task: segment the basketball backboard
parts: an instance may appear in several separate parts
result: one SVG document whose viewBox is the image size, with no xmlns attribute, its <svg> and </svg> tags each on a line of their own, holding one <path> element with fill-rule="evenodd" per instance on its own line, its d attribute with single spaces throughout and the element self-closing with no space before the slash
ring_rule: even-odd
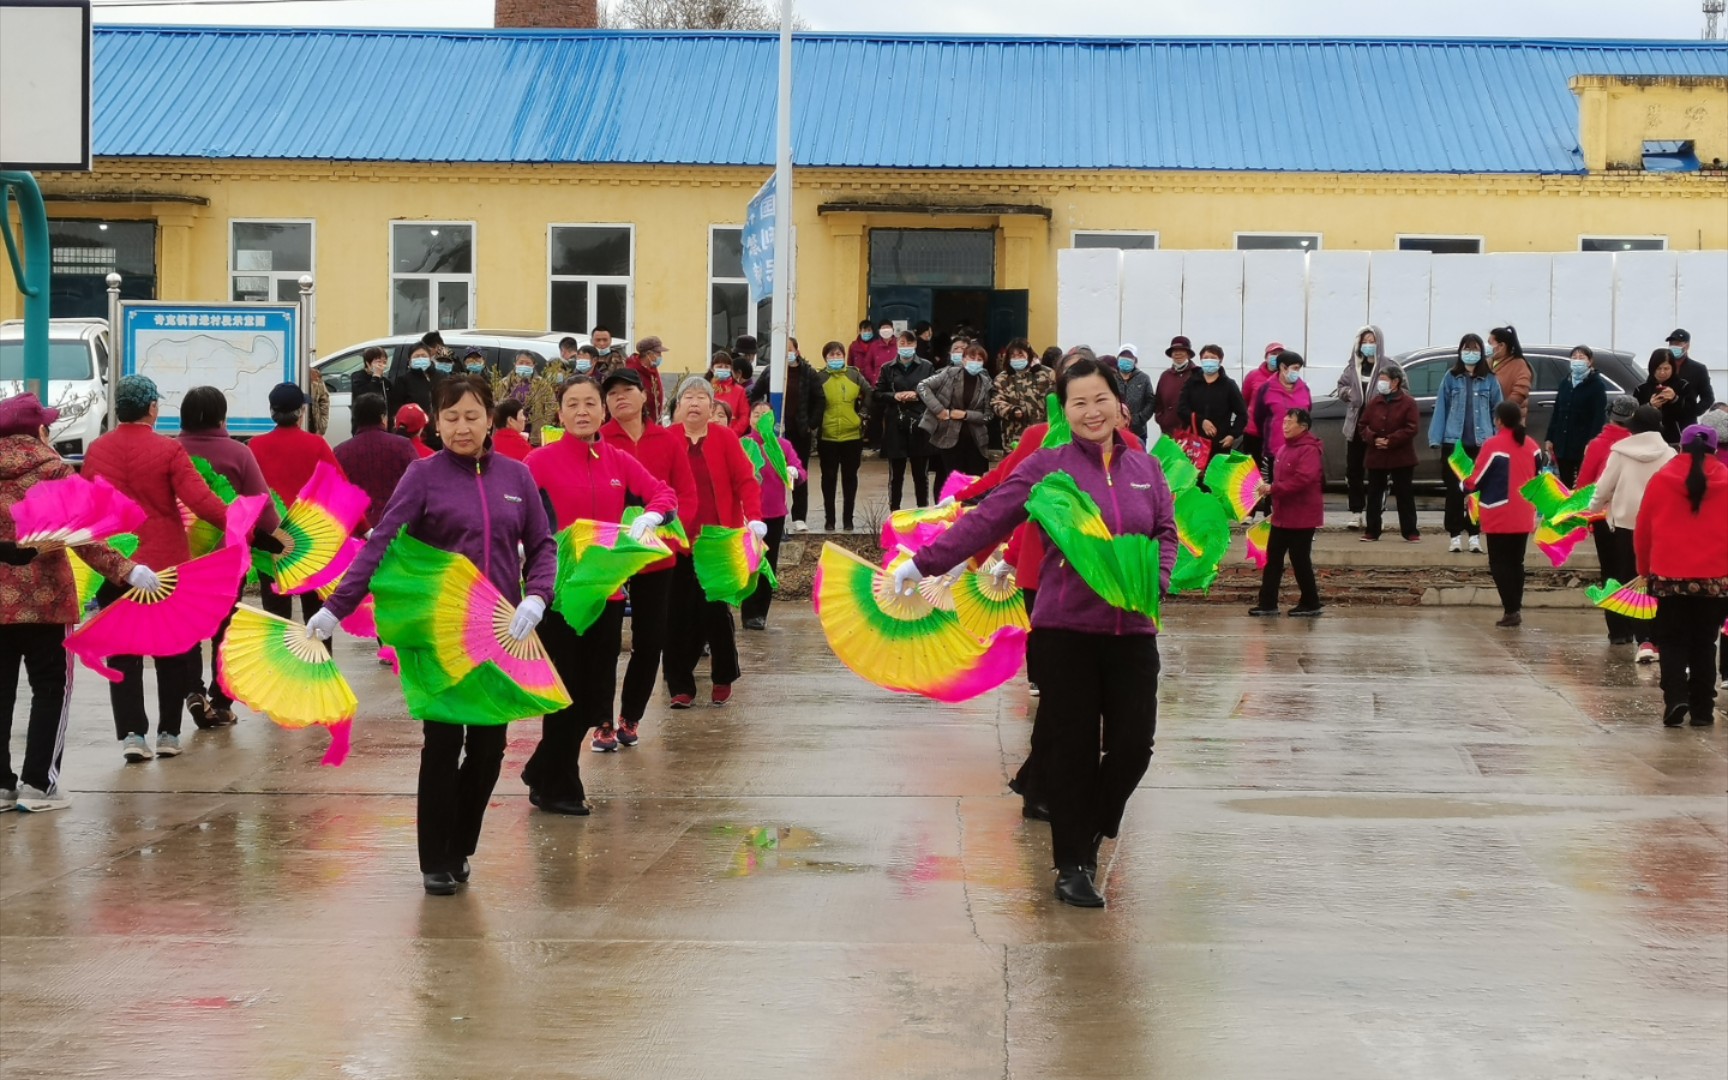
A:
<svg viewBox="0 0 1728 1080">
<path fill-rule="evenodd" d="M 88 171 L 92 168 L 90 132 L 91 100 L 91 0 L 0 0 L 0 170 L 41 171 Z"/>
</svg>

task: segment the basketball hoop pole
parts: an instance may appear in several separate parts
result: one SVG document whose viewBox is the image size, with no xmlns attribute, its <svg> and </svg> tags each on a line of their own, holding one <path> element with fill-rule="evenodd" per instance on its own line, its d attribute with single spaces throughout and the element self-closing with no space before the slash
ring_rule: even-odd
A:
<svg viewBox="0 0 1728 1080">
<path fill-rule="evenodd" d="M 0 183 L 4 196 L 0 201 L 0 228 L 14 276 L 25 299 L 24 374 L 25 388 L 48 404 L 50 293 L 50 249 L 46 213 L 39 187 L 30 172 L 0 171 Z M 10 203 L 15 197 L 19 206 L 22 236 L 22 252 L 11 226 Z"/>
</svg>

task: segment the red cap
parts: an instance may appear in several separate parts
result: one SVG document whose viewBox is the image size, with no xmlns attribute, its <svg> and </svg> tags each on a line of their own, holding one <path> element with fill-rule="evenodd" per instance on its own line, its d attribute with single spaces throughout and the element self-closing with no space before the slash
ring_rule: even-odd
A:
<svg viewBox="0 0 1728 1080">
<path fill-rule="evenodd" d="M 37 435 L 40 429 L 53 426 L 59 416 L 59 410 L 43 407 L 34 393 L 25 393 L 7 399 L 0 403 L 0 437 L 20 434 Z"/>
<path fill-rule="evenodd" d="M 427 414 L 416 404 L 410 403 L 402 406 L 396 414 L 395 421 L 397 427 L 407 432 L 410 436 L 419 434 L 427 425 L 428 421 Z"/>
<path fill-rule="evenodd" d="M 1286 347 L 1278 342 L 1272 342 L 1267 345 L 1263 351 L 1263 356 L 1272 356 L 1286 351 Z"/>
</svg>

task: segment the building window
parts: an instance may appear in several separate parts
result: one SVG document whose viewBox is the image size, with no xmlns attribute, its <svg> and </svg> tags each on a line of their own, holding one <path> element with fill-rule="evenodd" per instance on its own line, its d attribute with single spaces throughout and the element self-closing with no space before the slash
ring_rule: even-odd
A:
<svg viewBox="0 0 1728 1080">
<path fill-rule="evenodd" d="M 620 341 L 630 340 L 633 293 L 633 225 L 554 225 L 549 228 L 549 326 L 553 331 L 584 333 L 597 324 L 607 327 Z"/>
<path fill-rule="evenodd" d="M 237 301 L 274 301 L 297 302 L 299 298 L 298 278 L 313 271 L 313 223 L 309 221 L 260 221 L 232 220 L 231 226 L 230 262 L 231 299 Z"/>
<path fill-rule="evenodd" d="M 753 306 L 749 300 L 749 289 L 742 265 L 742 227 L 713 225 L 710 229 L 710 351 L 730 349 L 740 335 L 748 334 L 761 339 L 772 330 L 772 297 L 766 297 Z"/>
<path fill-rule="evenodd" d="M 474 247 L 476 226 L 471 222 L 414 222 L 393 222 L 391 226 L 391 263 L 392 267 L 391 334 L 417 334 L 432 330 L 471 328 L 475 303 Z"/>
<path fill-rule="evenodd" d="M 1399 235 L 1397 239 L 1397 249 L 1403 251 L 1425 251 L 1436 254 L 1481 254 L 1483 249 L 1482 237 L 1449 236 L 1427 236 Z"/>
<path fill-rule="evenodd" d="M 993 231 L 871 229 L 869 236 L 869 285 L 873 288 L 906 286 L 919 287 L 955 287 L 993 289 L 995 269 L 995 235 Z"/>
<path fill-rule="evenodd" d="M 1581 236 L 1579 242 L 1579 251 L 1586 252 L 1658 251 L 1667 249 L 1667 236 L 1619 237 Z"/>
<path fill-rule="evenodd" d="M 120 295 L 124 299 L 154 299 L 156 294 L 156 226 L 154 221 L 67 220 L 49 220 L 51 292 L 50 311 L 51 318 L 107 318 L 108 312 L 106 276 L 118 272 L 122 278 Z"/>
<path fill-rule="evenodd" d="M 1110 231 L 1075 231 L 1072 235 L 1072 247 L 1080 249 L 1152 250 L 1158 247 L 1158 232 Z"/>
<path fill-rule="evenodd" d="M 1321 249 L 1321 236 L 1317 234 L 1293 233 L 1235 233 L 1235 250 L 1289 250 L 1312 251 Z"/>
</svg>

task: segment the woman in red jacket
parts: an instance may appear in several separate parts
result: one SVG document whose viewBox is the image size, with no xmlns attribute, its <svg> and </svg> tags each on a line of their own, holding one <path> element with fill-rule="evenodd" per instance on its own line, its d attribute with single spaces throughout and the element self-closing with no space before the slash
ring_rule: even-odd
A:
<svg viewBox="0 0 1728 1080">
<path fill-rule="evenodd" d="M 615 523 L 622 518 L 628 497 L 646 507 L 630 528 L 631 537 L 640 541 L 673 515 L 678 505 L 672 488 L 654 476 L 629 453 L 598 440 L 605 414 L 599 384 L 585 376 L 574 376 L 558 389 L 558 415 L 565 437 L 530 454 L 525 461 L 546 503 L 554 532 L 580 519 Z M 554 606 L 539 625 L 539 636 L 573 699 L 571 706 L 543 718 L 541 741 L 521 774 L 534 806 L 551 813 L 585 816 L 589 813 L 579 769 L 580 744 L 589 728 L 610 727 L 621 643 L 624 602 L 622 594 L 610 600 L 596 622 L 578 634 Z"/>
<path fill-rule="evenodd" d="M 1524 561 L 1530 535 L 1537 527 L 1535 508 L 1520 494 L 1520 489 L 1536 476 L 1539 445 L 1526 434 L 1523 406 L 1518 401 L 1504 400 L 1495 409 L 1496 434 L 1484 443 L 1477 457 L 1475 471 L 1464 485 L 1465 491 L 1477 493 L 1480 503 L 1481 529 L 1486 538 L 1489 567 L 1503 606 L 1503 617 L 1495 624 L 1502 629 L 1521 626 L 1521 608 L 1526 575 Z"/>
<path fill-rule="evenodd" d="M 1263 499 L 1270 495 L 1272 508 L 1270 534 L 1259 599 L 1249 615 L 1259 617 L 1276 616 L 1285 559 L 1288 555 L 1299 590 L 1299 603 L 1288 612 L 1289 617 L 1315 617 L 1322 613 L 1311 556 L 1314 535 L 1323 522 L 1323 443 L 1311 431 L 1311 414 L 1304 408 L 1290 408 L 1281 418 L 1280 447 L 1273 461 L 1272 482 L 1259 485 L 1257 497 Z"/>
<path fill-rule="evenodd" d="M 1420 542 L 1413 483 L 1414 473 L 1418 460 L 1414 442 L 1419 426 L 1417 403 L 1405 390 L 1403 370 L 1396 364 L 1388 362 L 1377 376 L 1373 394 L 1363 408 L 1357 437 L 1364 445 L 1364 462 L 1367 472 L 1366 530 L 1360 539 L 1364 542 L 1378 541 L 1381 534 L 1386 489 L 1390 483 L 1396 502 L 1401 536 L 1409 543 Z"/>
<path fill-rule="evenodd" d="M 1658 645 L 1665 726 L 1678 727 L 1690 714 L 1692 726 L 1707 726 L 1715 722 L 1715 642 L 1728 616 L 1728 468 L 1715 458 L 1720 442 L 1714 429 L 1695 424 L 1682 430 L 1679 456 L 1666 464 L 1651 480 L 1640 504 L 1634 533 L 1638 571 L 1658 600 L 1653 637 Z"/>
<path fill-rule="evenodd" d="M 732 432 L 741 438 L 748 432 L 749 414 L 748 393 L 735 376 L 734 359 L 728 351 L 718 351 L 713 354 L 707 376 L 711 383 L 715 402 L 726 406 L 729 418 L 725 423 Z"/>
<path fill-rule="evenodd" d="M 704 526 L 747 527 L 762 539 L 768 529 L 761 519 L 760 484 L 736 434 L 713 421 L 713 389 L 706 379 L 694 376 L 681 385 L 673 414 L 681 423 L 695 489 L 694 508 L 684 519 L 693 542 Z M 675 569 L 669 610 L 670 632 L 664 659 L 664 676 L 674 710 L 691 708 L 696 691 L 695 670 L 705 641 L 711 654 L 712 703 L 718 707 L 729 701 L 732 684 L 740 675 L 731 611 L 726 604 L 707 600 L 689 555 L 680 555 Z"/>
</svg>

